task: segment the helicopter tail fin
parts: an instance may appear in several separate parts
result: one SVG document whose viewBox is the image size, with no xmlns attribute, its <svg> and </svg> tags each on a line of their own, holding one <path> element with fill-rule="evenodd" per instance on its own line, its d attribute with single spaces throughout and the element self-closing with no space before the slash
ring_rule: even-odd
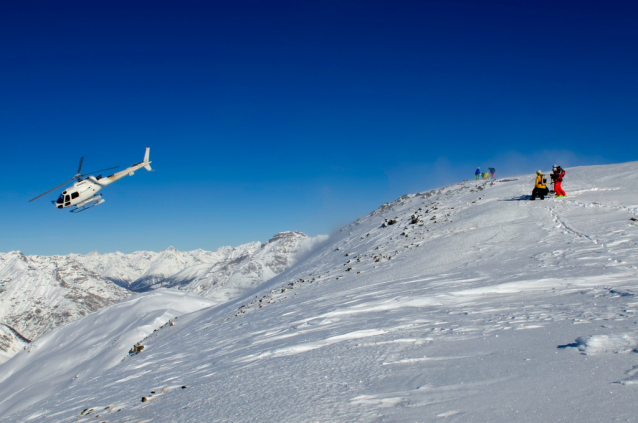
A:
<svg viewBox="0 0 638 423">
<path fill-rule="evenodd" d="M 150 148 L 146 148 L 146 150 L 143 163 L 146 170 L 150 171 L 152 170 L 150 164 L 149 158 L 150 152 Z"/>
</svg>

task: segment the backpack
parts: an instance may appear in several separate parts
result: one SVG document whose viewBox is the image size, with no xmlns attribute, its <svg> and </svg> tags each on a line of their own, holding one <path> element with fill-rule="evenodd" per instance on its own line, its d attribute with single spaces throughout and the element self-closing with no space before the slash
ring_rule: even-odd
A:
<svg viewBox="0 0 638 423">
<path fill-rule="evenodd" d="M 556 174 L 555 175 L 555 182 L 562 182 L 563 178 L 565 175 L 565 170 L 560 167 L 557 168 L 558 173 Z"/>
</svg>

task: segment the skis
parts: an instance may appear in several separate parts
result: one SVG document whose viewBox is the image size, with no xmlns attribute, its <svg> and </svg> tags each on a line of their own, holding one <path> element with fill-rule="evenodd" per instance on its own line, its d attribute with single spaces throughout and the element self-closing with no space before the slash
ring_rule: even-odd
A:
<svg viewBox="0 0 638 423">
<path fill-rule="evenodd" d="M 90 205 L 84 205 L 81 207 L 71 210 L 69 211 L 73 213 L 78 213 L 89 209 L 105 202 L 105 200 L 104 199 L 100 199 L 100 200 Z"/>
</svg>

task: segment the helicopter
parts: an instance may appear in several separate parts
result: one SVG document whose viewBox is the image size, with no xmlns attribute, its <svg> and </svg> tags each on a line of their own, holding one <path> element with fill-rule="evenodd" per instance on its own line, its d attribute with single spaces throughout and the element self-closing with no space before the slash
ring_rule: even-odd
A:
<svg viewBox="0 0 638 423">
<path fill-rule="evenodd" d="M 75 180 L 73 186 L 64 190 L 56 201 L 51 201 L 56 209 L 74 208 L 69 211 L 74 213 L 78 213 L 101 204 L 105 201 L 100 194 L 95 194 L 100 190 L 110 184 L 128 175 L 132 176 L 136 170 L 143 168 L 151 172 L 149 157 L 150 148 L 146 148 L 145 156 L 143 161 L 132 165 L 128 168 L 107 177 L 97 176 L 88 176 L 96 173 L 118 168 L 119 166 L 100 170 L 83 174 L 81 172 L 84 156 L 80 160 L 78 171 L 74 177 L 54 188 L 30 200 L 31 202 Z"/>
</svg>

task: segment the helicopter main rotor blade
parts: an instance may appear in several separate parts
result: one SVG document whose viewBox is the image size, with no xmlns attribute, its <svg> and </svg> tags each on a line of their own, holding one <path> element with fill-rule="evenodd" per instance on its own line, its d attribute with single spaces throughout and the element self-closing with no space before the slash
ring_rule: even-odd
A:
<svg viewBox="0 0 638 423">
<path fill-rule="evenodd" d="M 78 170 L 77 175 L 81 174 L 81 170 L 83 162 L 84 157 L 81 157 L 81 159 L 79 163 L 79 167 Z"/>
<path fill-rule="evenodd" d="M 48 191 L 28 201 L 31 202 L 53 191 L 59 188 L 76 179 L 76 177 L 73 177 L 73 178 Z"/>
<path fill-rule="evenodd" d="M 80 177 L 104 171 L 118 168 L 121 166 L 118 166 L 114 167 L 113 167 L 96 171 L 91 172 L 79 175 L 78 176 Z"/>
</svg>

